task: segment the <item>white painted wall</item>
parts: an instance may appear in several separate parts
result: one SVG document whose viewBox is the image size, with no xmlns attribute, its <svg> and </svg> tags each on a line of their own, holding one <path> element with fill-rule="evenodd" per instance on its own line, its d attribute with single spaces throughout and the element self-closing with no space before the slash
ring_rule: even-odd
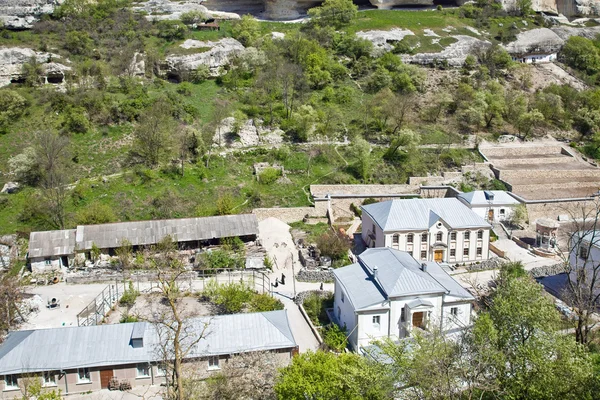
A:
<svg viewBox="0 0 600 400">
<path fill-rule="evenodd" d="M 546 63 L 555 61 L 557 58 L 557 53 L 553 53 L 551 54 L 546 54 L 528 55 L 521 57 L 512 57 L 512 60 L 521 63 L 531 64 L 534 63 Z"/>
<path fill-rule="evenodd" d="M 46 260 L 45 258 L 35 258 L 30 260 L 31 269 L 33 273 L 44 273 L 52 271 L 60 270 L 62 267 L 62 262 L 60 257 L 56 258 L 57 257 L 53 257 Z"/>
<path fill-rule="evenodd" d="M 349 341 L 350 345 L 353 349 L 357 349 L 358 337 L 356 326 L 357 317 L 354 311 L 354 307 L 351 303 L 341 284 L 339 282 L 337 278 L 335 278 L 334 287 L 334 313 L 340 327 L 344 327 L 345 326 L 349 335 Z"/>
<path fill-rule="evenodd" d="M 509 220 L 513 214 L 515 205 L 511 205 L 477 206 L 471 206 L 467 203 L 466 205 L 470 207 L 472 211 L 485 220 L 489 222 L 498 222 Z M 494 221 L 489 221 L 489 211 L 491 208 L 494 212 Z M 504 211 L 504 213 L 501 212 Z"/>
</svg>

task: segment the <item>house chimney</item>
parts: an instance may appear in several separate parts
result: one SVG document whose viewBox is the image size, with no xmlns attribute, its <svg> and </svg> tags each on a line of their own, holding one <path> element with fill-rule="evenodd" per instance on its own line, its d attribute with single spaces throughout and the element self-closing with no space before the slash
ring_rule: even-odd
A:
<svg viewBox="0 0 600 400">
<path fill-rule="evenodd" d="M 378 268 L 379 267 L 375 266 L 373 268 L 373 279 L 379 278 L 378 277 Z"/>
<path fill-rule="evenodd" d="M 427 265 L 426 263 L 422 263 L 421 266 L 421 268 L 423 272 L 427 272 Z"/>
</svg>

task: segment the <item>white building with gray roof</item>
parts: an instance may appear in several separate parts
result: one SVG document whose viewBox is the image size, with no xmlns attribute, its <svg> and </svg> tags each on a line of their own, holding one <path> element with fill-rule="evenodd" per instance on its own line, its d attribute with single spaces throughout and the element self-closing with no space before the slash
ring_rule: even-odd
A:
<svg viewBox="0 0 600 400">
<path fill-rule="evenodd" d="M 362 206 L 362 238 L 368 247 L 388 247 L 399 250 L 405 251 L 418 260 L 451 263 L 476 263 L 489 259 L 489 242 L 491 225 L 456 198 L 434 198 L 430 199 L 410 199 L 386 201 Z"/>
<path fill-rule="evenodd" d="M 155 325 L 144 322 L 119 324 L 17 331 L 11 332 L 0 347 L 0 399 L 22 398 L 24 379 L 39 378 L 45 387 L 60 390 L 63 395 L 96 391 L 108 387 L 111 381 L 126 382 L 132 386 L 159 385 L 165 383 L 164 355 L 164 343 L 159 339 L 161 331 Z M 203 333 L 203 338 L 193 346 L 186 356 L 186 362 L 194 362 L 195 369 L 199 376 L 209 376 L 212 371 L 218 371 L 231 355 L 248 352 L 273 352 L 282 362 L 289 361 L 298 350 L 285 310 L 267 312 L 201 317 L 187 321 L 185 338 L 192 343 Z"/>
<path fill-rule="evenodd" d="M 467 192 L 458 194 L 457 198 L 478 215 L 490 223 L 495 223 L 510 220 L 516 207 L 521 204 L 518 200 L 511 196 L 508 192 L 499 190 L 476 190 L 478 191 Z"/>
<path fill-rule="evenodd" d="M 334 271 L 335 288 L 334 305 L 334 315 L 336 323 L 347 330 L 351 347 L 356 351 L 376 339 L 386 338 L 399 339 L 409 337 L 416 329 L 427 330 L 439 329 L 450 334 L 458 332 L 471 324 L 472 302 L 475 298 L 450 276 L 437 262 L 417 262 L 409 253 L 387 248 L 367 249 L 358 258 L 358 262 Z"/>
</svg>

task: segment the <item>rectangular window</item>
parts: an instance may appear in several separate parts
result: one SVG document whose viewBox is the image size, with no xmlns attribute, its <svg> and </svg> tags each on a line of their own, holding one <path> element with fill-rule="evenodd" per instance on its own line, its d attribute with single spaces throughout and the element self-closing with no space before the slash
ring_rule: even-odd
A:
<svg viewBox="0 0 600 400">
<path fill-rule="evenodd" d="M 91 378 L 89 368 L 78 368 L 78 383 L 87 383 L 91 382 Z"/>
<path fill-rule="evenodd" d="M 399 236 L 398 234 L 394 234 L 392 237 L 392 243 L 396 245 L 399 244 Z"/>
<path fill-rule="evenodd" d="M 478 239 L 483 239 L 483 231 L 478 231 L 477 236 Z"/>
<path fill-rule="evenodd" d="M 421 236 L 421 241 L 423 242 L 427 242 L 427 233 L 423 233 Z"/>
<path fill-rule="evenodd" d="M 341 302 L 343 303 L 345 300 L 344 292 L 341 292 Z"/>
<path fill-rule="evenodd" d="M 450 249 L 450 257 L 455 257 L 456 255 L 456 249 Z"/>
<path fill-rule="evenodd" d="M 167 374 L 167 370 L 166 365 L 162 364 L 158 364 L 157 367 L 157 375 L 155 376 L 161 377 L 165 377 Z"/>
<path fill-rule="evenodd" d="M 17 375 L 7 375 L 4 377 L 5 383 L 5 390 L 15 390 L 19 389 L 18 383 L 18 379 Z"/>
<path fill-rule="evenodd" d="M 407 237 L 407 243 L 413 243 L 413 239 L 414 235 L 412 234 L 408 234 Z"/>
<path fill-rule="evenodd" d="M 500 209 L 499 212 L 500 215 L 503 216 L 505 215 L 505 209 Z"/>
<path fill-rule="evenodd" d="M 579 257 L 585 260 L 587 260 L 588 256 L 588 247 L 583 245 L 579 247 Z"/>
<path fill-rule="evenodd" d="M 42 377 L 43 379 L 43 386 L 55 386 L 57 385 L 56 380 L 56 374 L 53 372 L 44 372 Z"/>
<path fill-rule="evenodd" d="M 220 369 L 219 362 L 219 357 L 217 356 L 213 356 L 208 358 L 208 370 L 216 370 Z"/>
<path fill-rule="evenodd" d="M 467 256 L 468 258 L 469 254 L 469 248 L 464 248 L 463 252 L 463 256 Z"/>
<path fill-rule="evenodd" d="M 441 242 L 443 239 L 443 234 L 442 232 L 438 232 L 436 236 L 436 241 Z"/>
<path fill-rule="evenodd" d="M 380 325 L 380 316 L 373 316 L 372 321 L 374 327 L 378 329 L 379 329 Z"/>
<path fill-rule="evenodd" d="M 426 260 L 427 254 L 427 252 L 425 251 L 421 251 L 421 258 L 422 260 Z"/>
<path fill-rule="evenodd" d="M 458 307 L 452 307 L 451 310 L 451 315 L 453 316 L 457 316 L 458 312 Z"/>
<path fill-rule="evenodd" d="M 471 232 L 468 231 L 464 232 L 464 240 L 470 240 L 470 233 Z"/>
<path fill-rule="evenodd" d="M 482 256 L 482 249 L 481 247 L 477 247 L 477 256 Z"/>
<path fill-rule="evenodd" d="M 450 236 L 450 240 L 455 241 L 456 239 L 456 232 L 451 232 Z"/>
<path fill-rule="evenodd" d="M 137 371 L 136 377 L 139 378 L 145 378 L 150 376 L 150 368 L 149 364 L 145 363 L 139 363 L 141 364 L 137 364 Z"/>
<path fill-rule="evenodd" d="M 45 259 L 45 265 L 47 266 L 51 265 L 51 259 L 47 258 L 49 259 Z"/>
</svg>

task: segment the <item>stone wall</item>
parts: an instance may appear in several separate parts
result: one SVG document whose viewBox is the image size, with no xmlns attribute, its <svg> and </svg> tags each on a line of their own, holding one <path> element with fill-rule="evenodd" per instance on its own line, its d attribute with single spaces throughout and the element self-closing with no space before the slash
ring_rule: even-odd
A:
<svg viewBox="0 0 600 400">
<path fill-rule="evenodd" d="M 311 291 L 306 291 L 300 292 L 295 296 L 294 302 L 298 305 L 300 305 L 304 303 L 305 299 L 314 293 L 318 295 L 318 296 L 322 298 L 326 298 L 332 296 L 333 292 L 322 290 L 324 291 L 318 290 L 309 290 Z"/>
<path fill-rule="evenodd" d="M 310 219 L 311 217 L 320 218 L 325 217 L 326 213 L 321 207 L 292 207 L 290 208 L 257 208 L 252 211 L 256 216 L 259 221 L 272 217 L 279 219 L 286 223 L 302 221 L 307 215 Z"/>
<path fill-rule="evenodd" d="M 557 221 L 559 215 L 566 215 L 570 216 L 573 215 L 581 217 L 583 212 L 588 213 L 596 208 L 596 203 L 592 200 L 587 201 L 570 201 L 551 203 L 527 204 L 529 222 L 532 223 L 537 219 L 542 218 L 549 218 Z"/>
<path fill-rule="evenodd" d="M 313 269 L 302 268 L 297 275 L 297 280 L 304 282 L 331 282 L 334 280 L 333 271 L 329 270 Z"/>
<path fill-rule="evenodd" d="M 353 195 L 362 196 L 383 195 L 402 194 L 414 192 L 417 188 L 414 186 L 403 184 L 389 185 L 367 184 L 359 184 L 355 185 L 310 185 L 310 193 L 316 198 L 324 197 L 327 195 Z"/>
</svg>

